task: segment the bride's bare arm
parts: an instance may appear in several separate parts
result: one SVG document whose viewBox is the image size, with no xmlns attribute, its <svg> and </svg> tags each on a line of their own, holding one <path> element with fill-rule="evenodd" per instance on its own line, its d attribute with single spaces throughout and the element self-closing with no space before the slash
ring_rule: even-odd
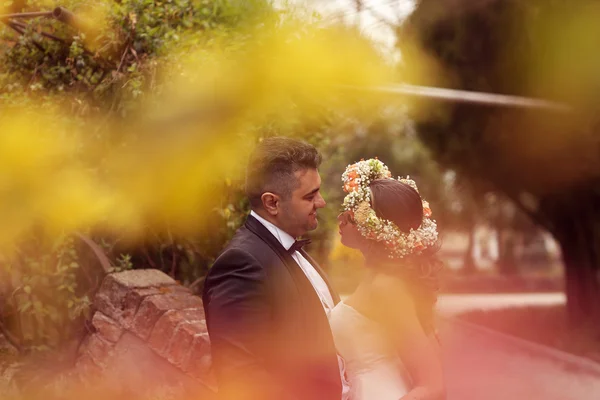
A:
<svg viewBox="0 0 600 400">
<path fill-rule="evenodd" d="M 432 338 L 425 333 L 418 318 L 413 302 L 403 281 L 396 278 L 384 275 L 380 275 L 373 280 L 372 294 L 375 301 L 373 305 L 378 318 L 392 336 L 397 339 L 397 346 L 400 358 L 411 376 L 413 385 L 412 390 L 399 400 L 445 400 L 445 390 L 439 350 L 432 342 Z"/>
</svg>

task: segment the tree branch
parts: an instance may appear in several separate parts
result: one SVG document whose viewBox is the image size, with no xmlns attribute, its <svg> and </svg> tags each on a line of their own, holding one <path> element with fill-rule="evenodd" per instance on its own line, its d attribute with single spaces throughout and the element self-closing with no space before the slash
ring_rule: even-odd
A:
<svg viewBox="0 0 600 400">
<path fill-rule="evenodd" d="M 42 36 L 58 41 L 62 43 L 66 43 L 67 42 L 63 39 L 52 34 L 42 31 L 40 32 L 39 32 Z M 16 26 L 20 28 L 24 31 L 27 27 L 27 25 L 23 23 L 19 22 L 10 21 L 9 23 L 12 27 L 12 25 Z"/>
<path fill-rule="evenodd" d="M 110 274 L 112 267 L 110 261 L 104 252 L 99 245 L 94 242 L 93 240 L 82 234 L 78 233 L 76 235 L 85 243 L 89 246 L 96 256 L 105 274 Z"/>
</svg>

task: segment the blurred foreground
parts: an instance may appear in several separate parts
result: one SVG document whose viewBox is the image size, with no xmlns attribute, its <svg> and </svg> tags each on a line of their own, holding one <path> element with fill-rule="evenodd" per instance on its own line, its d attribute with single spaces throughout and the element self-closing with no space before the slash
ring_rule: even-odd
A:
<svg viewBox="0 0 600 400">
<path fill-rule="evenodd" d="M 21 384 L 36 393 L 25 398 L 135 398 L 137 393 L 114 393 L 114 387 L 73 386 L 67 377 L 47 371 L 73 367 L 73 350 L 89 332 L 95 297 L 107 273 L 147 268 L 161 270 L 196 293 L 211 262 L 249 211 L 242 190 L 244 163 L 251 146 L 265 136 L 286 135 L 306 139 L 323 151 L 325 162 L 321 170 L 328 207 L 309 251 L 328 265 L 342 292 L 351 291 L 361 274 L 356 255 L 340 248 L 332 234 L 341 193 L 339 178 L 346 165 L 359 159 L 380 156 L 396 175 L 410 175 L 418 181 L 448 239 L 441 253 L 448 265 L 445 290 L 452 292 L 565 292 L 564 330 L 553 331 L 565 342 L 578 340 L 571 329 L 590 329 L 591 346 L 597 346 L 600 309 L 598 198 L 600 170 L 598 151 L 598 20 L 600 12 L 597 2 L 492 0 L 479 4 L 456 0 L 451 7 L 434 0 L 421 0 L 407 20 L 390 27 L 404 63 L 395 66 L 353 26 L 332 24 L 308 10 L 275 5 L 267 1 L 190 0 L 154 2 L 144 0 L 102 1 L 67 0 L 59 4 L 77 15 L 75 22 L 49 18 L 15 18 L 14 13 L 52 10 L 59 5 L 45 0 L 3 2 L 0 46 L 0 207 L 4 216 L 0 239 L 0 326 L 4 339 L 0 363 L 7 374 L 22 370 Z M 598 398 L 597 378 L 577 370 L 565 370 L 544 358 L 528 355 L 451 323 L 445 325 L 451 397 L 458 399 Z M 502 109 L 411 100 L 370 92 L 371 87 L 402 82 L 545 98 L 568 103 L 577 111 L 567 116 L 514 108 Z M 511 305 L 523 305 L 527 298 L 558 300 L 559 295 L 509 296 Z M 482 306 L 491 297 L 454 297 L 467 306 Z M 513 314 L 507 313 L 472 319 L 490 326 Z M 156 393 L 151 398 L 164 399 L 174 393 Z M 445 296 L 440 302 L 442 310 L 450 304 Z M 56 393 L 37 381 L 46 380 Z M 534 326 L 536 318 L 523 319 Z"/>
</svg>

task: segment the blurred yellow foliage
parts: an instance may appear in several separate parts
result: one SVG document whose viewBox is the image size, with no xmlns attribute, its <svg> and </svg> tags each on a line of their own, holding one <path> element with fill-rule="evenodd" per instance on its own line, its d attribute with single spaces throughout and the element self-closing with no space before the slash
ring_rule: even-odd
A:
<svg viewBox="0 0 600 400">
<path fill-rule="evenodd" d="M 28 229 L 36 225 L 44 225 L 53 232 L 76 229 L 99 221 L 110 209 L 108 193 L 104 192 L 91 171 L 78 160 L 78 144 L 77 137 L 64 134 L 69 125 L 60 125 L 39 114 L 22 112 L 0 119 L 0 207 L 4 213 L 3 228 L 0 232 L 0 245 L 7 245 Z"/>
<path fill-rule="evenodd" d="M 348 30 L 326 29 L 307 26 L 301 34 L 283 24 L 276 35 L 255 32 L 256 37 L 243 49 L 236 49 L 225 37 L 210 45 L 200 45 L 190 52 L 188 42 L 181 48 L 189 51 L 176 63 L 158 60 L 158 71 L 166 90 L 152 96 L 140 113 L 125 122 L 88 120 L 78 124 L 68 110 L 30 109 L 3 113 L 0 122 L 0 206 L 5 217 L 0 238 L 0 245 L 6 246 L 36 224 L 47 226 L 50 232 L 67 232 L 100 226 L 125 234 L 140 235 L 150 226 L 183 234 L 198 229 L 207 213 L 217 206 L 227 178 L 242 175 L 247 154 L 257 137 L 257 128 L 273 119 L 303 118 L 326 107 L 341 110 L 352 107 L 358 117 L 376 104 L 364 96 L 353 98 L 340 90 L 339 84 L 360 87 L 385 83 L 393 79 L 393 74 L 367 42 Z M 97 144 L 100 133 L 120 139 L 100 149 Z M 173 47 L 173 54 L 183 50 Z"/>
<path fill-rule="evenodd" d="M 360 251 L 344 246 L 341 242 L 339 236 L 336 236 L 329 258 L 331 262 L 338 263 L 345 263 L 349 264 L 356 265 L 363 262 L 363 257 Z"/>
</svg>

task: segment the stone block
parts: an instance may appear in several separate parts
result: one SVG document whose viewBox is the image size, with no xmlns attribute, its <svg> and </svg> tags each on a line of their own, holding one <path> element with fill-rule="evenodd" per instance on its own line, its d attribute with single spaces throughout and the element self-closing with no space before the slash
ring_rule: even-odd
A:
<svg viewBox="0 0 600 400">
<path fill-rule="evenodd" d="M 158 294 L 152 295 L 145 298 L 140 305 L 135 316 L 131 329 L 134 333 L 145 340 L 148 338 L 152 330 L 161 316 L 169 310 L 181 310 L 191 308 L 202 308 L 202 302 L 200 298 L 192 295 L 187 292 L 172 292 L 174 293 Z"/>
<path fill-rule="evenodd" d="M 147 296 L 164 293 L 177 292 L 189 292 L 187 289 L 179 285 L 170 277 L 158 270 L 133 270 L 108 275 L 104 280 L 94 300 L 94 304 L 95 308 L 114 320 L 120 323 L 124 328 L 129 328 L 135 315 L 137 309 L 143 299 Z"/>
<path fill-rule="evenodd" d="M 78 358 L 75 366 L 78 375 L 81 380 L 86 381 L 96 377 L 103 372 L 101 368 L 100 368 L 89 354 L 84 354 Z"/>
<path fill-rule="evenodd" d="M 163 355 L 165 354 L 178 326 L 184 323 L 195 322 L 204 320 L 204 312 L 202 308 L 192 308 L 194 309 L 176 310 L 167 310 L 159 319 L 152 330 L 148 340 L 149 346 L 159 354 Z"/>
<path fill-rule="evenodd" d="M 129 270 L 108 275 L 107 278 L 110 277 L 121 286 L 128 288 L 136 288 L 159 287 L 172 285 L 176 285 L 176 281 L 163 272 L 156 269 L 138 269 L 134 270 Z"/>
<path fill-rule="evenodd" d="M 166 356 L 169 362 L 183 369 L 184 366 L 188 364 L 189 359 L 195 338 L 198 335 L 206 334 L 207 332 L 205 321 L 198 321 L 194 322 L 186 322 L 179 325 L 176 330 L 170 343 Z"/>
<path fill-rule="evenodd" d="M 143 288 L 125 289 L 118 287 L 113 290 L 106 290 L 104 283 L 100 292 L 96 295 L 94 303 L 95 308 L 120 324 L 125 328 L 130 327 L 138 307 L 144 297 L 151 295 L 160 293 L 157 288 Z"/>
<path fill-rule="evenodd" d="M 211 370 L 212 361 L 210 347 L 210 340 L 207 332 L 201 334 L 195 335 L 188 359 L 188 361 L 183 367 L 184 371 L 208 384 L 210 387 L 214 382 L 210 382 L 215 378 L 212 377 Z"/>
<path fill-rule="evenodd" d="M 127 331 L 120 339 L 115 348 L 114 355 L 111 359 L 109 368 L 106 373 L 108 382 L 112 382 L 112 387 L 117 387 L 124 392 L 135 394 L 135 398 L 146 399 L 156 398 L 156 394 L 165 390 L 177 392 L 181 389 L 198 387 L 198 381 L 186 374 L 150 349 L 145 341 Z M 165 398 L 183 399 L 192 398 L 183 395 Z M 202 400 L 207 397 L 201 397 Z"/>
<path fill-rule="evenodd" d="M 118 323 L 99 311 L 97 311 L 94 315 L 92 319 L 92 324 L 96 329 L 99 334 L 105 339 L 109 341 L 114 343 L 118 341 L 123 332 L 123 329 Z"/>
<path fill-rule="evenodd" d="M 83 344 L 83 353 L 82 357 L 87 354 L 92 358 L 96 365 L 103 367 L 106 365 L 106 362 L 112 353 L 113 348 L 113 344 L 107 341 L 101 337 L 98 333 L 94 333 L 87 338 Z"/>
</svg>

